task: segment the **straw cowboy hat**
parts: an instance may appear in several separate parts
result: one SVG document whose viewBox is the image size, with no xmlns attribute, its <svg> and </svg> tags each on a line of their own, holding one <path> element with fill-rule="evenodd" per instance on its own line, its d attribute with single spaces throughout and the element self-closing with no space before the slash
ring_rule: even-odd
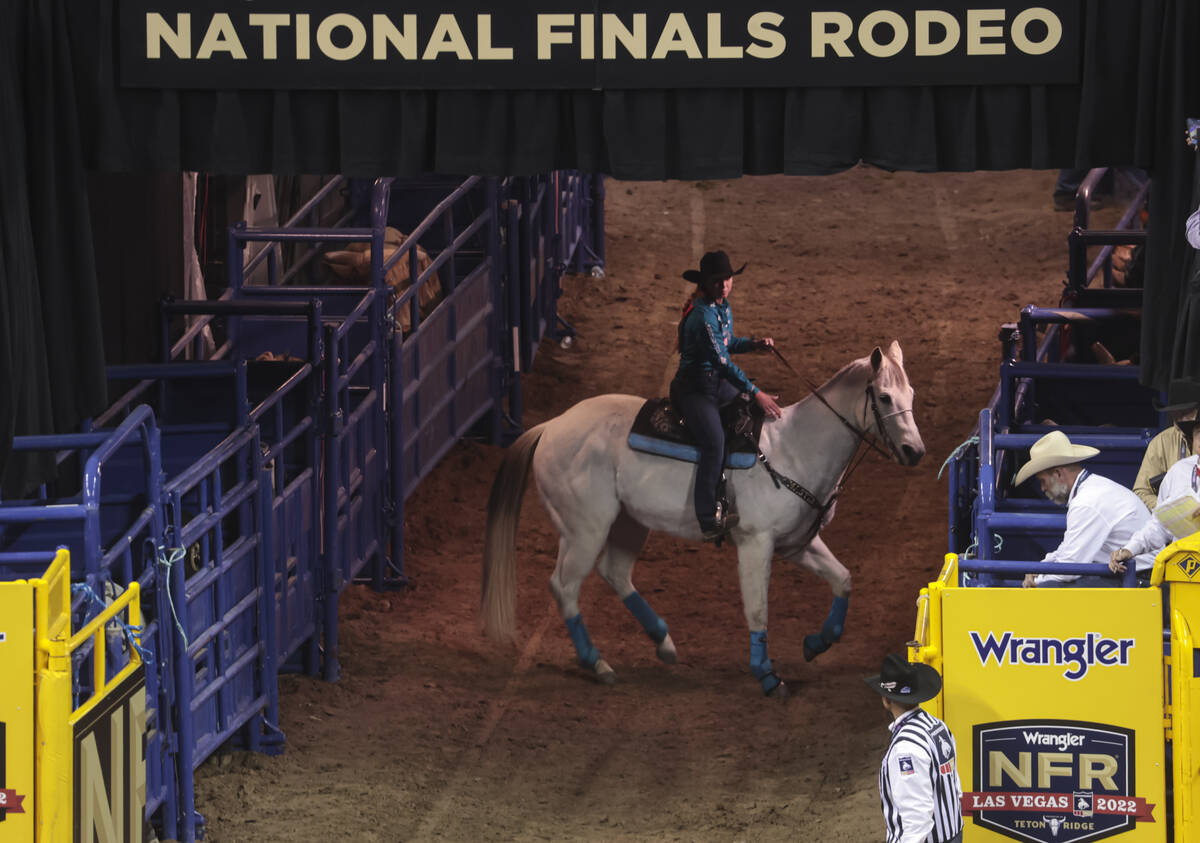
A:
<svg viewBox="0 0 1200 843">
<path fill-rule="evenodd" d="M 890 700 L 907 705 L 914 705 L 931 699 L 938 694 L 942 686 L 942 680 L 937 670 L 926 664 L 913 664 L 895 654 L 890 654 L 885 657 L 879 675 L 864 678 L 864 682 L 875 691 Z"/>
<path fill-rule="evenodd" d="M 1099 450 L 1092 447 L 1072 444 L 1066 435 L 1060 431 L 1052 431 L 1041 438 L 1030 448 L 1030 460 L 1019 470 L 1013 485 L 1017 486 L 1039 472 L 1056 467 L 1080 462 L 1098 454 Z"/>
<path fill-rule="evenodd" d="M 723 280 L 742 273 L 746 267 L 745 262 L 737 271 L 733 270 L 729 257 L 723 250 L 705 253 L 701 259 L 699 270 L 688 269 L 682 273 L 682 277 L 690 282 L 698 284 L 714 279 Z"/>
</svg>

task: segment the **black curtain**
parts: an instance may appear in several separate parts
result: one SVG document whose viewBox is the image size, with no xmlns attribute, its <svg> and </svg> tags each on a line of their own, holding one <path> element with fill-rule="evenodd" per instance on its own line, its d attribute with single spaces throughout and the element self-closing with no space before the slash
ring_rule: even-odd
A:
<svg viewBox="0 0 1200 843">
<path fill-rule="evenodd" d="M 1195 17 L 1190 0 L 1084 0 L 1081 82 L 1076 85 L 564 91 L 277 91 L 121 89 L 115 74 L 115 0 L 91 0 L 68 7 L 89 168 L 118 171 L 191 169 L 222 173 L 271 172 L 282 174 L 337 172 L 363 176 L 456 172 L 527 174 L 567 166 L 632 179 L 735 177 L 744 173 L 831 173 L 864 161 L 891 169 L 963 171 L 1098 165 L 1152 165 L 1159 126 L 1160 86 L 1169 76 L 1198 67 L 1185 42 L 1200 32 L 1179 27 Z"/>
<path fill-rule="evenodd" d="M 10 453 L 13 436 L 73 431 L 81 419 L 104 408 L 106 401 L 103 351 L 84 168 L 66 18 L 67 5 L 62 2 L 25 2 L 13 9 L 0 30 L 0 51 L 4 65 L 0 77 L 0 243 L 0 492 L 11 497 L 52 475 L 48 454 L 35 462 Z"/>
<path fill-rule="evenodd" d="M 20 73 L 50 71 L 56 92 L 47 106 L 55 131 L 74 127 L 76 107 L 81 134 L 54 135 L 57 164 L 111 172 L 200 170 L 217 173 L 325 173 L 413 175 L 431 172 L 521 174 L 572 167 L 632 179 L 735 177 L 744 173 L 830 174 L 863 161 L 891 169 L 956 171 L 1131 165 L 1149 169 L 1155 177 L 1142 360 L 1145 382 L 1161 387 L 1180 367 L 1200 375 L 1194 353 L 1173 360 L 1187 254 L 1182 244 L 1182 223 L 1190 201 L 1190 160 L 1182 145 L 1184 115 L 1200 115 L 1197 88 L 1200 5 L 1193 0 L 1083 0 L 1082 76 L 1075 85 L 590 91 L 324 91 L 138 90 L 119 87 L 115 62 L 115 0 L 17 0 L 31 10 L 48 10 L 57 25 L 35 27 L 34 66 L 17 66 Z M 44 370 L 23 369 L 14 400 L 44 405 L 21 429 L 43 429 L 70 416 L 58 403 L 78 414 L 103 392 L 95 363 L 100 360 L 93 279 L 81 271 L 90 254 L 83 230 L 60 226 L 50 215 L 33 213 L 26 195 L 50 195 L 15 183 L 40 175 L 33 152 L 4 161 L 5 272 L 32 280 L 5 318 L 21 330 L 10 335 L 6 354 L 48 358 Z M 62 381 L 53 378 L 49 338 L 38 334 L 26 317 L 64 277 L 18 269 L 41 255 L 22 245 L 38 238 L 72 258 L 74 288 L 91 290 L 60 325 L 78 338 L 75 351 L 92 350 L 88 366 Z M 59 194 L 53 211 L 79 219 L 87 212 L 80 196 Z M 72 98 L 64 62 L 72 61 L 78 96 Z M 5 92 L 19 99 L 38 78 Z M 11 227 L 25 233 L 10 244 Z M 0 376 L 19 365 L 4 361 Z"/>
<path fill-rule="evenodd" d="M 1154 114 L 1156 130 L 1155 182 L 1151 194 L 1151 219 L 1147 250 L 1147 271 L 1143 304 L 1141 380 L 1162 389 L 1171 377 L 1200 376 L 1200 288 L 1193 270 L 1189 284 L 1189 267 L 1194 270 L 1194 252 L 1185 239 L 1185 222 L 1198 201 L 1196 154 L 1185 143 L 1185 118 L 1200 117 L 1200 64 L 1195 57 L 1200 40 L 1200 2 L 1180 2 L 1173 17 L 1163 19 L 1163 51 L 1160 56 L 1160 97 Z"/>
<path fill-rule="evenodd" d="M 1174 375 L 1200 375 L 1200 253 L 1187 244 L 1183 235 L 1185 217 L 1200 205 L 1200 160 L 1193 165 L 1193 177 L 1191 181 L 1190 202 L 1177 210 L 1175 217 L 1178 226 L 1173 230 L 1184 254 L 1182 284 L 1178 285 L 1173 297 L 1164 295 L 1158 304 L 1161 309 L 1160 316 L 1163 321 L 1171 320 L 1177 314 L 1173 327 L 1177 338 L 1173 351 L 1171 371 Z M 1159 292 L 1167 293 L 1166 284 Z M 1148 303 L 1150 298 L 1148 293 L 1145 297 Z M 1143 335 L 1143 347 L 1147 341 Z"/>
</svg>

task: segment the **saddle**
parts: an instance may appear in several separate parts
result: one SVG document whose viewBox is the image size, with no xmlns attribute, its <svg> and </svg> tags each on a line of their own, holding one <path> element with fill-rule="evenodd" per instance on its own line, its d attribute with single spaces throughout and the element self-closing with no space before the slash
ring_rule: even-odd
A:
<svg viewBox="0 0 1200 843">
<path fill-rule="evenodd" d="M 627 442 L 634 450 L 693 463 L 699 462 L 699 451 L 690 432 L 667 398 L 647 399 L 633 422 Z M 726 454 L 725 467 L 732 469 L 749 469 L 757 461 L 759 437 L 764 418 L 763 410 L 745 392 L 721 409 L 721 418 L 726 438 Z"/>
</svg>

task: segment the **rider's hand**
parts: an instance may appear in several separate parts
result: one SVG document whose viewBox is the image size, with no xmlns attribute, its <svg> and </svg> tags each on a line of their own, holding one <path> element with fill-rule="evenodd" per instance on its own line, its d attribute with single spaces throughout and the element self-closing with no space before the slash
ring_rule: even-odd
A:
<svg viewBox="0 0 1200 843">
<path fill-rule="evenodd" d="M 1132 557 L 1132 553 L 1128 549 L 1120 548 L 1112 552 L 1108 564 L 1110 570 L 1114 573 L 1125 573 L 1126 567 L 1123 563 Z"/>
<path fill-rule="evenodd" d="M 773 396 L 760 389 L 754 395 L 755 400 L 769 418 L 776 419 L 781 417 L 782 411 L 776 402 L 777 396 Z"/>
<path fill-rule="evenodd" d="M 756 348 L 763 350 L 775 347 L 773 338 L 767 337 L 765 338 L 761 338 L 755 341 Z"/>
<path fill-rule="evenodd" d="M 1023 588 L 1037 588 L 1036 579 L 1036 574 L 1028 573 L 1025 576 L 1022 584 Z"/>
</svg>

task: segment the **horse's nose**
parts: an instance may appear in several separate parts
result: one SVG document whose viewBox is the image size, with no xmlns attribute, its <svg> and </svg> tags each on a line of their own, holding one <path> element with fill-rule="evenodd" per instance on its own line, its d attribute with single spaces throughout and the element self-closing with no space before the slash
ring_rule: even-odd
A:
<svg viewBox="0 0 1200 843">
<path fill-rule="evenodd" d="M 924 448 L 915 448 L 906 444 L 901 446 L 901 451 L 904 458 L 904 464 L 907 466 L 914 466 L 918 464 L 925 454 Z"/>
</svg>

